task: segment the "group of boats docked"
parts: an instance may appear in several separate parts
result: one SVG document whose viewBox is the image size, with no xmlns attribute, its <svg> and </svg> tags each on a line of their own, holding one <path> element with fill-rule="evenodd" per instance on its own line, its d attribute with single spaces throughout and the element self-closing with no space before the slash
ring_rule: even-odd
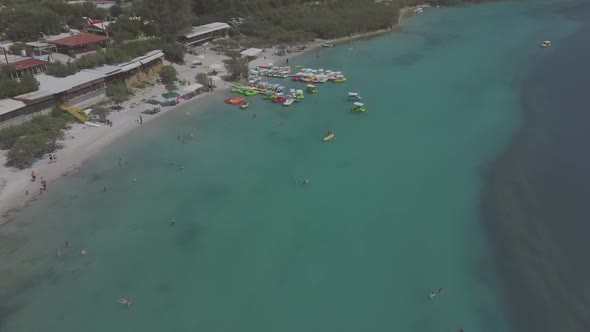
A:
<svg viewBox="0 0 590 332">
<path fill-rule="evenodd" d="M 292 78 L 293 81 L 299 81 L 309 83 L 323 83 L 329 81 L 329 80 L 338 83 L 342 83 L 347 81 L 346 77 L 344 76 L 342 72 L 329 70 L 320 69 L 302 68 L 299 72 L 295 74 Z"/>
<path fill-rule="evenodd" d="M 292 70 L 291 67 L 285 66 L 287 67 L 274 67 L 271 65 L 260 65 L 258 68 L 250 71 L 250 75 L 259 76 L 271 77 L 276 78 L 286 78 L 290 76 Z"/>
</svg>

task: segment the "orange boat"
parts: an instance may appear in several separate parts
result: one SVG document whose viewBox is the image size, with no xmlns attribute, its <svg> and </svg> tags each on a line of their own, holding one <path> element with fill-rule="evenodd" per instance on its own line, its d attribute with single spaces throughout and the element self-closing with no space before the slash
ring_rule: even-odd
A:
<svg viewBox="0 0 590 332">
<path fill-rule="evenodd" d="M 242 103 L 245 99 L 241 97 L 237 96 L 238 97 L 230 97 L 225 99 L 225 102 L 232 105 L 238 105 Z"/>
</svg>

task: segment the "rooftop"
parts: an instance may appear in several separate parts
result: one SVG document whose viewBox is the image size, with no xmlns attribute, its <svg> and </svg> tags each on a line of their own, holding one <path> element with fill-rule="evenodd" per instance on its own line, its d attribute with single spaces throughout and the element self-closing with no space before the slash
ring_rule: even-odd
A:
<svg viewBox="0 0 590 332">
<path fill-rule="evenodd" d="M 40 59 L 28 58 L 30 59 L 25 59 L 10 63 L 8 64 L 16 70 L 21 70 L 38 66 L 47 64 L 47 61 L 39 60 Z"/>
<path fill-rule="evenodd" d="M 77 46 L 91 44 L 100 42 L 105 41 L 111 39 L 108 37 L 92 34 L 82 33 L 78 34 L 59 39 L 50 41 L 50 43 L 58 45 L 69 46 Z"/>
<path fill-rule="evenodd" d="M 191 38 L 199 36 L 205 34 L 230 28 L 230 26 L 226 23 L 219 22 L 216 22 L 212 23 L 195 27 L 192 27 L 190 31 L 182 36 L 186 38 Z"/>
<path fill-rule="evenodd" d="M 39 90 L 48 91 L 57 94 L 67 91 L 76 87 L 84 85 L 101 79 L 105 76 L 103 74 L 85 71 L 81 71 L 73 75 L 61 78 L 50 76 L 45 74 L 41 74 L 35 77 L 40 82 Z"/>
<path fill-rule="evenodd" d="M 12 112 L 21 108 L 25 107 L 26 105 L 21 101 L 10 99 L 0 99 L 0 115 L 3 115 Z"/>
</svg>

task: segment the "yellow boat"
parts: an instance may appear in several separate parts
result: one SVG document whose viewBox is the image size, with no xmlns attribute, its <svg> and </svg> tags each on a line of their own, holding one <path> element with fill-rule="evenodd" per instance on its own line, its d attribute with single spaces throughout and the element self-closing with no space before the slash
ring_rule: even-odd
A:
<svg viewBox="0 0 590 332">
<path fill-rule="evenodd" d="M 338 83 L 342 83 L 347 81 L 348 80 L 344 77 L 342 77 L 335 79 L 334 82 Z"/>
<path fill-rule="evenodd" d="M 332 133 L 330 133 L 330 134 L 324 137 L 323 140 L 324 141 L 328 141 L 334 138 L 334 134 Z"/>
</svg>

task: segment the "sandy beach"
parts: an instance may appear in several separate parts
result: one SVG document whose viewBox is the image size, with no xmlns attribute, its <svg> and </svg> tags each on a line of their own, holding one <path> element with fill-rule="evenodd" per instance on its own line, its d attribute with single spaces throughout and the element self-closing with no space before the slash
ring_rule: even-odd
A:
<svg viewBox="0 0 590 332">
<path fill-rule="evenodd" d="M 0 157 L 0 225 L 10 221 L 12 214 L 25 207 L 27 203 L 43 196 L 51 194 L 51 182 L 70 174 L 89 161 L 91 157 L 133 130 L 142 128 L 138 121 L 141 111 L 151 107 L 142 101 L 153 95 L 159 95 L 166 92 L 163 84 L 157 84 L 152 87 L 136 91 L 135 95 L 128 101 L 122 104 L 124 110 L 112 112 L 108 117 L 112 122 L 112 126 L 93 127 L 73 122 L 71 129 L 65 133 L 66 140 L 60 142 L 62 148 L 54 152 L 58 162 L 50 163 L 47 156 L 28 169 L 20 170 L 4 166 L 6 162 L 5 150 Z M 218 71 L 221 76 L 227 73 L 223 67 L 223 60 L 228 58 L 208 49 L 200 54 L 199 60 L 203 64 L 195 69 L 189 66 L 198 56 L 185 54 L 185 65 L 174 65 L 178 72 L 178 79 L 190 82 L 195 82 L 195 75 L 199 72 L 209 72 L 211 65 L 222 65 Z M 274 47 L 263 50 L 256 59 L 250 62 L 251 67 L 271 63 L 278 65 L 284 65 L 287 59 L 303 53 L 319 49 L 326 40 L 317 40 L 307 44 L 305 51 L 291 52 L 284 56 L 275 55 L 278 48 Z M 162 112 L 154 115 L 142 115 L 143 122 L 147 123 L 156 119 L 181 107 L 194 103 L 198 103 L 201 98 L 227 90 L 230 86 L 221 82 L 216 82 L 217 88 L 212 92 L 205 92 L 189 100 L 182 100 L 178 105 L 162 108 Z M 335 44 L 341 44 L 359 39 L 372 37 L 394 31 L 396 31 L 392 28 L 344 37 L 329 41 Z M 413 13 L 413 8 L 403 8 L 400 15 L 400 21 Z M 41 179 L 47 181 L 49 189 L 45 192 L 41 191 Z M 37 175 L 37 181 L 33 182 L 31 178 L 31 171 Z"/>
</svg>

